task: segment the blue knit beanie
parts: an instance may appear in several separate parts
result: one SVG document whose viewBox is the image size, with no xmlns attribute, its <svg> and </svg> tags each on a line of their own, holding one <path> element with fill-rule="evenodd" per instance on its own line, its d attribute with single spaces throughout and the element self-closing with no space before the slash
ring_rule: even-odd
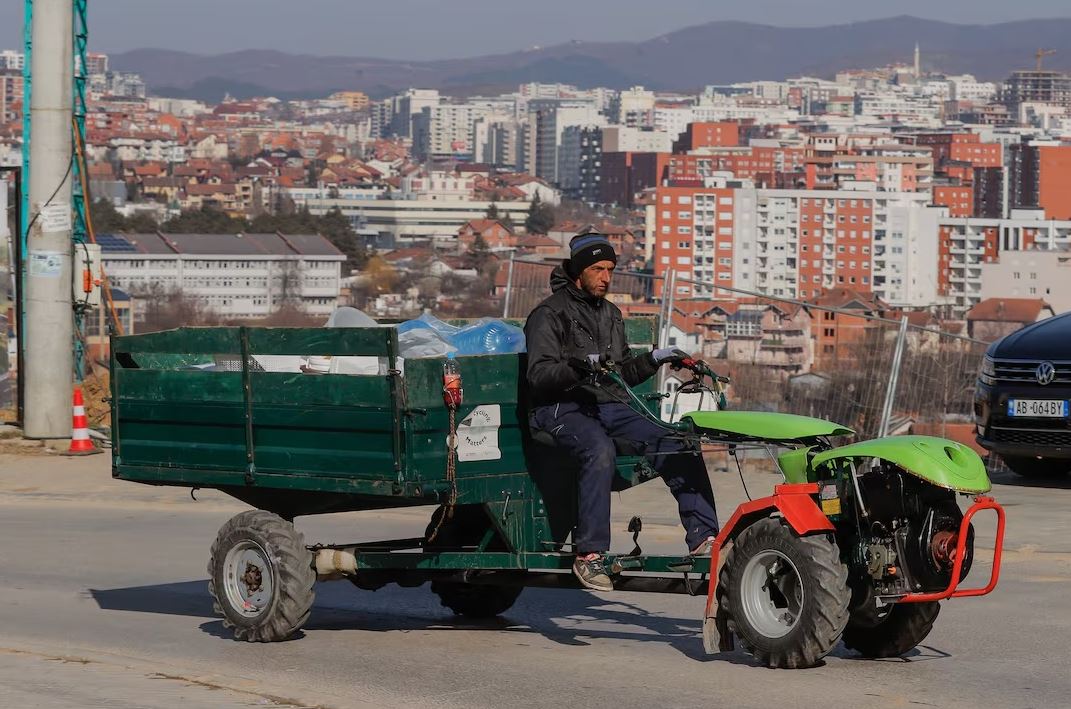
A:
<svg viewBox="0 0 1071 709">
<path fill-rule="evenodd" d="M 590 227 L 583 232 L 573 237 L 570 241 L 570 257 L 565 268 L 570 276 L 575 278 L 587 268 L 597 262 L 607 260 L 617 263 L 617 255 L 606 236 Z"/>
</svg>

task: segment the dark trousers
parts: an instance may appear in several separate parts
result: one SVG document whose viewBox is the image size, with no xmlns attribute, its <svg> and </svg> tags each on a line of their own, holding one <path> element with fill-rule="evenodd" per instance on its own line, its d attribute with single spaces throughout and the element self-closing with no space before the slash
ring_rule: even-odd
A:
<svg viewBox="0 0 1071 709">
<path fill-rule="evenodd" d="M 718 527 L 711 484 L 701 454 L 693 449 L 686 440 L 666 435 L 666 430 L 621 403 L 586 405 L 563 403 L 535 408 L 531 415 L 532 426 L 552 435 L 556 443 L 579 462 L 578 492 L 579 504 L 577 528 L 574 538 L 577 554 L 608 551 L 610 546 L 611 483 L 615 472 L 616 449 L 612 438 L 624 438 L 638 445 L 659 473 L 677 501 L 681 521 L 685 529 L 688 548 L 693 549 L 709 536 L 717 534 Z"/>
</svg>

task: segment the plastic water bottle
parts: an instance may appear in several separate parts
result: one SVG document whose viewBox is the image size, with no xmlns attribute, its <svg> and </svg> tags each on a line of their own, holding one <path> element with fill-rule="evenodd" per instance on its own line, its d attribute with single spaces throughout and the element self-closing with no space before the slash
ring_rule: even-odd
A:
<svg viewBox="0 0 1071 709">
<path fill-rule="evenodd" d="M 456 409 L 461 405 L 463 397 L 462 381 L 461 376 L 460 369 L 453 353 L 449 353 L 443 367 L 443 396 L 444 402 L 447 407 Z"/>
<path fill-rule="evenodd" d="M 497 354 L 522 352 L 526 349 L 523 331 L 500 320 L 487 319 L 469 326 L 459 331 L 451 338 L 454 345 L 461 354 L 473 355 L 482 354 Z"/>
</svg>

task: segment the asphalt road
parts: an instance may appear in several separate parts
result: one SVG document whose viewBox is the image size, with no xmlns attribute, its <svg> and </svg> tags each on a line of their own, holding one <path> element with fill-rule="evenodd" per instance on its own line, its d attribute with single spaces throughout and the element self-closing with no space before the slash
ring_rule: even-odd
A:
<svg viewBox="0 0 1071 709">
<path fill-rule="evenodd" d="M 84 459 L 1 456 L 0 461 L 0 707 L 246 707 L 250 706 L 407 707 L 679 706 L 686 707 L 1067 707 L 1071 690 L 1069 631 L 1071 627 L 1071 479 L 1049 487 L 1024 486 L 1008 474 L 998 475 L 995 495 L 1006 505 L 1010 520 L 1002 583 L 991 596 L 946 603 L 932 635 L 906 659 L 866 661 L 839 647 L 819 668 L 803 671 L 769 671 L 741 652 L 705 657 L 699 635 L 702 600 L 677 596 L 528 589 L 502 620 L 470 624 L 453 617 L 426 588 L 360 591 L 343 582 L 320 584 L 313 616 L 300 639 L 267 645 L 232 642 L 212 612 L 205 572 L 208 550 L 219 526 L 244 507 L 209 491 L 193 503 L 187 491 L 114 482 L 108 477 L 106 456 Z M 425 511 L 352 514 L 298 521 L 310 541 L 354 541 L 420 533 L 427 519 Z M 634 511 L 645 515 L 645 549 L 679 550 L 678 530 L 672 528 L 673 502 L 656 482 L 615 498 L 616 531 Z M 714 477 L 724 518 L 741 498 L 738 480 L 723 473 Z M 753 491 L 769 488 L 774 478 L 757 474 L 748 478 Z M 989 573 L 989 555 L 981 552 L 971 578 Z M 614 544 L 624 549 L 631 541 L 621 531 Z"/>
</svg>

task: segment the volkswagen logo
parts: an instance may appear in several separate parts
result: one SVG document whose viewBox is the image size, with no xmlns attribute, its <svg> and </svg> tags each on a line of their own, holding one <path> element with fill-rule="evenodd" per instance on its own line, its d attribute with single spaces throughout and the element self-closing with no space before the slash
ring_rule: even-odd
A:
<svg viewBox="0 0 1071 709">
<path fill-rule="evenodd" d="M 1049 385 L 1054 379 L 1056 374 L 1054 365 L 1050 362 L 1045 361 L 1041 363 L 1037 368 L 1035 374 L 1037 382 L 1041 385 Z"/>
</svg>

